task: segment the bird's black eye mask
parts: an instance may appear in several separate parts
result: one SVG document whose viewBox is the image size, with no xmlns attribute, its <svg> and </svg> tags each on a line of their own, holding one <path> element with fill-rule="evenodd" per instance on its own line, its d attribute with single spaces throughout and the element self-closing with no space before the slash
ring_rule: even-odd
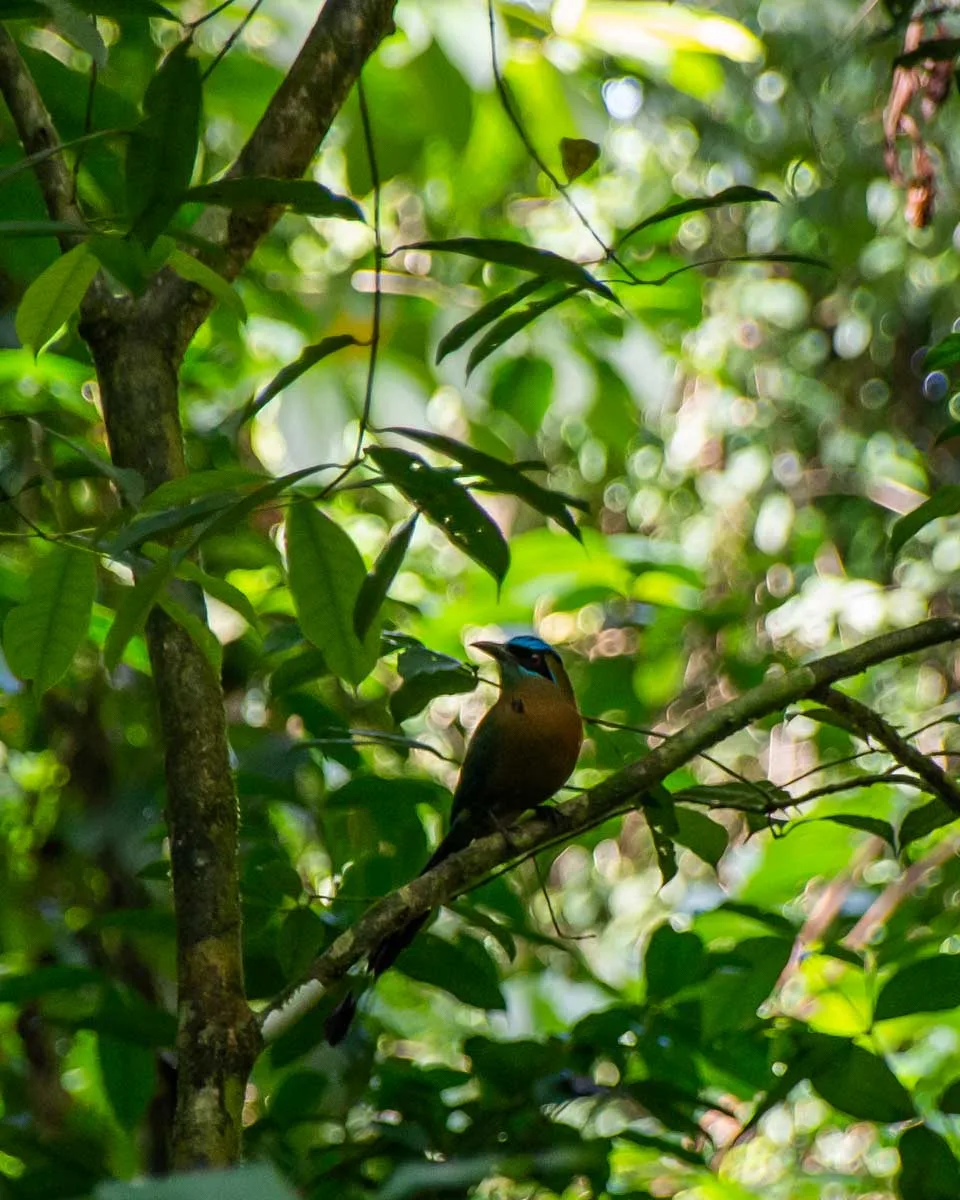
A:
<svg viewBox="0 0 960 1200">
<path fill-rule="evenodd" d="M 523 671 L 541 676 L 556 684 L 556 679 L 553 673 L 551 659 L 559 658 L 551 651 L 547 652 L 543 651 L 523 648 L 514 648 L 513 653 L 516 660 Z"/>
</svg>

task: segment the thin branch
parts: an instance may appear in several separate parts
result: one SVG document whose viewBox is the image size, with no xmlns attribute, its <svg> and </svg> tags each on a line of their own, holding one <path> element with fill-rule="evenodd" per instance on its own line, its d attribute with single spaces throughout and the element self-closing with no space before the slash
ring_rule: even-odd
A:
<svg viewBox="0 0 960 1200">
<path fill-rule="evenodd" d="M 203 74 L 202 79 L 205 82 L 229 52 L 251 21 L 262 4 L 264 0 L 254 0 L 252 6 L 227 38 L 221 48 Z"/>
<path fill-rule="evenodd" d="M 891 784 L 910 787 L 933 794 L 934 790 L 929 783 L 911 776 L 887 772 L 860 776 L 821 786 L 791 800 L 791 806 L 805 804 L 825 796 L 838 794 L 847 791 L 879 784 Z"/>
<path fill-rule="evenodd" d="M 365 145 L 372 182 L 374 213 L 374 274 L 375 280 L 370 351 L 364 401 L 354 457 L 358 459 L 362 452 L 366 431 L 369 425 L 372 407 L 374 383 L 381 330 L 383 251 L 381 229 L 381 184 L 371 121 L 362 76 L 357 81 L 359 105 Z"/>
<path fill-rule="evenodd" d="M 960 816 L 960 787 L 950 779 L 939 765 L 908 742 L 882 717 L 871 708 L 830 686 L 818 690 L 816 698 L 821 699 L 834 711 L 848 720 L 858 731 L 882 745 L 892 756 L 926 782 L 932 792 L 940 798 L 952 812 Z"/>
<path fill-rule="evenodd" d="M 262 1014 L 264 1036 L 270 1041 L 292 1019 L 284 1011 L 288 1002 L 298 1016 L 322 994 L 315 984 L 329 985 L 340 978 L 379 941 L 409 921 L 473 887 L 505 859 L 530 854 L 596 826 L 629 808 L 642 808 L 649 791 L 692 758 L 761 718 L 776 713 L 798 700 L 816 696 L 836 682 L 867 670 L 871 666 L 960 638 L 960 618 L 951 617 L 932 620 L 878 637 L 861 645 L 773 676 L 757 687 L 700 716 L 639 759 L 581 795 L 553 808 L 549 816 L 534 815 L 510 829 L 508 840 L 498 832 L 479 839 L 373 905 L 353 926 L 340 935 L 313 965 L 305 996 L 291 989 Z"/>
</svg>

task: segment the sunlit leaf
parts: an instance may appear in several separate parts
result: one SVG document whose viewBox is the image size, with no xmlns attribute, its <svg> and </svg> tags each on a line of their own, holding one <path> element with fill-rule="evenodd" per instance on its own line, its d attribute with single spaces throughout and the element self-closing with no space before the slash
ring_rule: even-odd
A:
<svg viewBox="0 0 960 1200">
<path fill-rule="evenodd" d="M 19 304 L 15 324 L 17 336 L 22 344 L 32 350 L 35 357 L 79 307 L 99 268 L 99 262 L 85 243 L 69 250 L 54 262 L 31 283 Z"/>
<path fill-rule="evenodd" d="M 87 633 L 96 592 L 97 572 L 97 555 L 68 545 L 56 545 L 38 561 L 32 572 L 27 602 L 8 611 L 3 628 L 3 650 L 10 668 L 19 678 L 32 680 L 38 693 L 48 690 L 66 673 Z"/>
<path fill-rule="evenodd" d="M 108 671 L 114 670 L 121 660 L 127 645 L 131 639 L 142 631 L 150 612 L 172 575 L 174 564 L 168 554 L 137 580 L 133 587 L 124 589 L 104 645 L 104 662 Z"/>
<path fill-rule="evenodd" d="M 291 507 L 286 522 L 289 581 L 301 626 L 306 637 L 320 649 L 333 672 L 351 683 L 358 684 L 369 674 L 378 656 L 380 632 L 375 621 L 361 641 L 354 630 L 354 611 L 365 574 L 362 558 L 347 533 L 314 504 L 304 500 L 296 500 Z"/>
<path fill-rule="evenodd" d="M 500 584 L 509 568 L 509 550 L 499 528 L 463 487 L 447 474 L 431 467 L 420 457 L 395 448 L 371 447 L 368 453 L 387 479 L 430 519 L 437 524 L 451 541 L 487 570 Z"/>
</svg>

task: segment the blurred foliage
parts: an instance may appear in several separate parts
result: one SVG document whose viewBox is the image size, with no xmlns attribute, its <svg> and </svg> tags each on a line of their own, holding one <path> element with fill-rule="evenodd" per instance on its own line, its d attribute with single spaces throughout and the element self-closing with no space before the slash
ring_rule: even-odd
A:
<svg viewBox="0 0 960 1200">
<path fill-rule="evenodd" d="M 960 549 L 956 319 L 960 309 L 957 96 L 923 93 L 933 68 L 915 64 L 914 126 L 932 165 L 922 214 L 884 158 L 884 114 L 909 32 L 910 6 L 837 0 L 722 0 L 716 4 L 503 2 L 496 11 L 497 87 L 483 0 L 407 0 L 364 76 L 380 185 L 383 313 L 369 419 L 378 441 L 350 473 L 366 397 L 375 266 L 371 162 L 355 94 L 346 103 L 301 189 L 203 190 L 235 157 L 305 35 L 315 7 L 282 0 L 254 7 L 194 0 L 13 3 L 4 11 L 64 141 L 98 133 L 70 151 L 89 235 L 61 259 L 42 205 L 6 113 L 0 114 L 0 489 L 0 601 L 6 657 L 0 699 L 0 1192 L 15 1197 L 132 1196 L 122 1179 L 166 1168 L 174 1074 L 175 942 L 163 819 L 163 754 L 141 629 L 151 604 L 163 603 L 222 669 L 241 813 L 247 985 L 255 1007 L 271 1002 L 367 904 L 416 874 L 441 829 L 463 744 L 493 694 L 462 661 L 468 642 L 535 628 L 562 650 L 591 729 L 573 784 L 587 787 L 644 752 L 648 729 L 668 730 L 795 661 L 957 608 Z M 343 1047 L 322 1044 L 325 1004 L 274 1040 L 256 1066 L 244 1109 L 251 1173 L 230 1194 L 289 1195 L 269 1161 L 302 1196 L 675 1196 L 690 1200 L 955 1197 L 960 1189 L 960 868 L 950 811 L 902 783 L 875 779 L 892 761 L 819 713 L 794 710 L 739 733 L 669 781 L 685 802 L 655 832 L 635 813 L 541 857 L 557 930 L 531 864 L 489 882 L 444 912 L 380 983 Z M 187 352 L 181 410 L 192 474 L 145 497 L 142 479 L 109 463 L 94 374 L 73 314 L 98 264 L 117 290 L 141 291 L 163 263 L 209 289 L 219 302 Z M 959 754 L 960 657 L 946 649 L 887 664 L 848 685 L 941 762 Z M 189 254 L 205 208 L 271 200 L 289 208 L 234 287 Z M 851 784 L 764 821 L 745 811 L 766 779 L 796 799 L 830 781 Z M 921 32 L 948 45 L 960 22 L 949 4 Z M 906 179 L 917 144 L 899 126 L 889 151 Z M 208 1185 L 187 1179 L 136 1194 L 201 1197 Z M 188 55 L 178 21 L 196 22 Z"/>
</svg>

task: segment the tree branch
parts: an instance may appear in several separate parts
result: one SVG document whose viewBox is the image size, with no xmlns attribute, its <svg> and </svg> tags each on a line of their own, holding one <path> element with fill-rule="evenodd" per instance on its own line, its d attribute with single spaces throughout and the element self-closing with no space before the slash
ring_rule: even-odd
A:
<svg viewBox="0 0 960 1200">
<path fill-rule="evenodd" d="M 871 708 L 832 687 L 818 689 L 816 695 L 835 712 L 844 717 L 867 738 L 871 738 L 883 746 L 895 758 L 929 785 L 929 790 L 939 797 L 951 811 L 960 816 L 960 789 L 946 774 L 939 765 L 902 737 L 887 721 Z"/>
<path fill-rule="evenodd" d="M 327 0 L 299 54 L 226 177 L 299 178 L 305 172 L 366 62 L 383 38 L 393 30 L 393 12 L 397 0 Z M 177 343 L 181 354 L 215 302 L 209 294 L 168 271 L 158 277 L 150 304 L 161 320 L 169 321 L 177 330 Z M 264 207 L 254 210 L 230 213 L 224 230 L 221 218 L 211 218 L 201 229 L 205 237 L 215 233 L 208 225 L 217 220 L 222 231 L 219 240 L 226 258 L 216 269 L 230 280 L 238 276 L 259 243 L 283 212 L 279 207 Z"/>
<path fill-rule="evenodd" d="M 499 832 L 473 841 L 470 845 L 374 904 L 317 959 L 311 971 L 312 983 L 283 995 L 261 1018 L 265 1040 L 272 1041 L 319 1001 L 324 989 L 337 980 L 386 936 L 412 919 L 481 883 L 492 868 L 510 859 L 526 857 L 644 804 L 647 793 L 695 756 L 762 717 L 775 713 L 792 703 L 822 693 L 831 683 L 860 673 L 879 663 L 960 638 L 960 617 L 934 619 L 874 639 L 859 646 L 773 676 L 754 689 L 702 715 L 636 761 L 583 794 L 552 809 L 549 815 L 532 816 L 509 830 L 509 841 Z"/>
</svg>

